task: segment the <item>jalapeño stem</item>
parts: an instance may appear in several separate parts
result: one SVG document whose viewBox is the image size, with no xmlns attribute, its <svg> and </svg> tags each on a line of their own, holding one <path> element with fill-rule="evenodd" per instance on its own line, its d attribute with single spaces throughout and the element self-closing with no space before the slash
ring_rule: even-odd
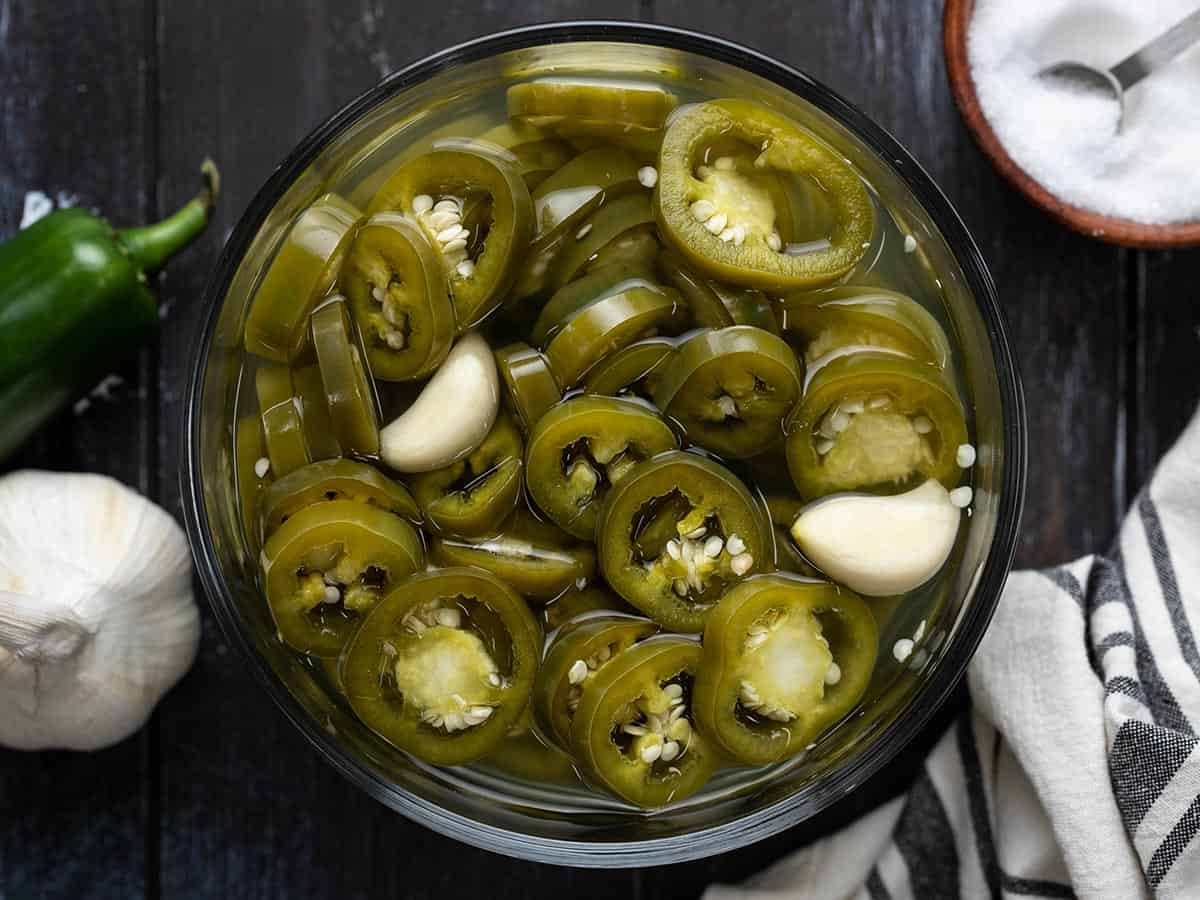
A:
<svg viewBox="0 0 1200 900">
<path fill-rule="evenodd" d="M 176 253 L 183 249 L 202 232 L 208 221 L 219 192 L 220 176 L 217 167 L 209 158 L 200 165 L 204 186 L 195 197 L 175 213 L 160 222 L 147 226 L 117 230 L 116 240 L 128 256 L 145 272 L 152 272 L 160 268 Z"/>
</svg>

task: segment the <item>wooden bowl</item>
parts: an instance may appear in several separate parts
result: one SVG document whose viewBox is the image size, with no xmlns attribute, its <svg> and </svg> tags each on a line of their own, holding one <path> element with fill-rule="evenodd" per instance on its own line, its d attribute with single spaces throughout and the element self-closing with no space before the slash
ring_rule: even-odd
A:
<svg viewBox="0 0 1200 900">
<path fill-rule="evenodd" d="M 946 0 L 943 21 L 943 40 L 947 74 L 952 93 L 962 116 L 979 146 L 1005 178 L 1034 203 L 1064 225 L 1088 236 L 1123 246 L 1146 248 L 1173 248 L 1200 245 L 1200 223 L 1157 225 L 1108 216 L 1064 202 L 1024 171 L 1007 152 L 984 115 L 977 95 L 968 60 L 967 39 L 974 0 Z"/>
</svg>

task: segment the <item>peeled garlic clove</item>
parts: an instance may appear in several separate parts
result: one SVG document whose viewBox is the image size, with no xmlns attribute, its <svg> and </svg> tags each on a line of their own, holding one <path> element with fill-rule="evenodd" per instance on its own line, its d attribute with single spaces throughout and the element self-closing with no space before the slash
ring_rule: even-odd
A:
<svg viewBox="0 0 1200 900">
<path fill-rule="evenodd" d="M 473 331 L 459 340 L 409 409 L 381 431 L 381 458 L 394 470 L 405 473 L 426 472 L 441 468 L 477 449 L 493 425 L 499 406 L 499 380 L 492 352 L 485 340 Z"/>
<path fill-rule="evenodd" d="M 944 486 L 931 479 L 909 492 L 892 496 L 845 493 L 824 498 L 802 509 L 790 531 L 800 550 L 827 575 L 862 595 L 872 596 L 893 595 L 913 590 L 933 577 L 945 563 L 954 545 L 962 511 L 953 505 Z"/>
<path fill-rule="evenodd" d="M 142 726 L 161 697 L 192 666 L 200 634 L 199 614 L 192 595 L 191 559 L 184 532 L 167 512 L 117 481 L 101 475 L 20 471 L 0 478 L 0 744 L 19 749 L 63 748 L 88 751 L 115 744 Z"/>
</svg>

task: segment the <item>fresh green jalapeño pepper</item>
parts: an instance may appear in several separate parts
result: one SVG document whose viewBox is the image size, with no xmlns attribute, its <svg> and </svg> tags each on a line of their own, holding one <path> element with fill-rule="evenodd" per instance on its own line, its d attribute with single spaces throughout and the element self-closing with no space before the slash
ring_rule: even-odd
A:
<svg viewBox="0 0 1200 900">
<path fill-rule="evenodd" d="M 590 776 L 621 798 L 643 808 L 660 807 L 689 797 L 703 786 L 718 766 L 718 753 L 693 723 L 693 688 L 702 657 L 699 644 L 681 637 L 651 637 L 625 650 L 597 672 L 583 692 L 571 724 L 571 742 L 575 755 Z"/>
<path fill-rule="evenodd" d="M 401 166 L 379 190 L 367 212 L 395 211 L 416 217 L 441 259 L 451 287 L 458 330 L 460 334 L 481 321 L 497 306 L 517 276 L 522 253 L 533 233 L 534 213 L 529 191 L 518 172 L 517 159 L 508 153 L 486 151 L 476 144 L 454 141 L 436 144 L 435 149 Z M 487 197 L 487 216 L 476 228 L 463 227 L 469 201 Z"/>
<path fill-rule="evenodd" d="M 611 486 L 617 484 L 626 473 L 640 462 L 663 451 L 677 448 L 679 439 L 653 409 L 635 400 L 589 396 L 577 396 L 564 402 L 543 416 L 531 432 L 526 451 L 527 484 L 533 502 L 561 528 L 574 536 L 588 540 L 593 540 L 598 512 Z"/>
<path fill-rule="evenodd" d="M 516 342 L 495 351 L 497 369 L 505 385 L 508 401 L 523 430 L 526 434 L 540 418 L 561 399 L 562 393 L 543 354 L 526 344 Z"/>
<path fill-rule="evenodd" d="M 786 332 L 799 338 L 804 343 L 806 363 L 814 364 L 822 357 L 851 348 L 881 348 L 899 351 L 918 361 L 945 369 L 951 360 L 949 343 L 939 323 L 924 307 L 905 295 L 879 288 L 847 285 L 811 292 L 790 294 L 782 303 L 783 327 Z"/>
<path fill-rule="evenodd" d="M 83 208 L 57 210 L 0 244 L 0 404 L 4 424 L 0 431 L 0 460 L 6 457 L 56 412 L 93 385 L 155 331 L 160 317 L 146 277 L 194 239 L 205 228 L 217 195 L 218 175 L 210 161 L 203 169 L 206 185 L 198 196 L 172 216 L 155 225 L 115 231 L 107 222 Z"/>
<path fill-rule="evenodd" d="M 414 493 L 428 521 L 441 532 L 467 536 L 494 534 L 500 523 L 512 513 L 520 499 L 522 480 L 524 446 L 518 430 L 510 417 L 502 412 L 480 446 L 471 453 L 441 469 L 415 476 L 413 480 Z"/>
<path fill-rule="evenodd" d="M 417 502 L 404 486 L 388 478 L 367 464 L 347 459 L 331 459 L 312 463 L 277 479 L 263 490 L 260 505 L 264 536 L 270 536 L 295 514 L 313 505 L 324 502 L 347 500 L 374 506 L 418 524 L 421 518 Z"/>
<path fill-rule="evenodd" d="M 443 265 L 415 218 L 388 212 L 374 215 L 360 228 L 338 282 L 349 299 L 363 339 L 373 376 L 391 381 L 418 379 L 432 373 L 448 355 L 455 332 L 455 314 Z"/>
<path fill-rule="evenodd" d="M 362 212 L 336 194 L 326 194 L 301 213 L 292 226 L 254 296 L 245 327 L 245 344 L 248 351 L 268 359 L 285 363 L 299 355 L 307 341 L 307 321 L 313 306 L 333 289 L 341 264 L 353 238 Z"/>
<path fill-rule="evenodd" d="M 871 199 L 859 175 L 837 154 L 813 138 L 791 120 L 764 107 L 742 100 L 720 100 L 696 104 L 681 110 L 667 128 L 660 154 L 657 215 L 665 239 L 699 271 L 725 282 L 765 290 L 779 290 L 827 283 L 845 274 L 862 258 L 872 236 L 874 212 Z M 777 199 L 766 179 L 779 175 L 811 179 L 823 189 L 834 215 L 828 234 L 805 244 L 785 243 L 777 227 Z"/>
<path fill-rule="evenodd" d="M 540 629 L 522 599 L 502 581 L 475 568 L 450 568 L 415 575 L 400 584 L 372 611 L 344 653 L 339 671 L 348 699 L 359 718 L 385 740 L 427 762 L 438 765 L 459 765 L 482 757 L 500 744 L 527 708 L 537 671 L 541 640 Z"/>
<path fill-rule="evenodd" d="M 703 656 L 694 685 L 694 713 L 702 731 L 732 757 L 748 765 L 768 765 L 802 750 L 827 728 L 850 713 L 864 693 L 876 662 L 878 635 L 871 611 L 857 595 L 830 583 L 777 574 L 752 577 L 729 589 L 710 615 L 705 628 Z"/>
<path fill-rule="evenodd" d="M 663 626 L 674 631 L 695 632 L 703 630 L 705 619 L 725 588 L 751 573 L 771 566 L 769 524 L 763 511 L 745 486 L 727 469 L 704 457 L 681 451 L 668 451 L 636 466 L 613 488 L 597 522 L 597 546 L 602 574 L 609 585 L 630 603 Z"/>
<path fill-rule="evenodd" d="M 308 506 L 292 516 L 268 538 L 263 553 L 267 600 L 282 640 L 295 649 L 318 656 L 336 656 L 367 613 L 387 592 L 394 583 L 425 565 L 421 539 L 410 523 L 380 508 L 349 500 L 336 500 Z"/>
<path fill-rule="evenodd" d="M 657 632 L 657 626 L 648 620 L 620 615 L 598 615 L 568 623 L 555 638 L 543 662 L 533 696 L 534 711 L 555 741 L 565 749 L 569 749 L 571 723 L 584 690 L 602 668 L 631 646 Z"/>
<path fill-rule="evenodd" d="M 665 413 L 683 426 L 690 440 L 727 458 L 745 458 L 769 449 L 783 438 L 783 422 L 800 397 L 802 382 L 801 368 L 792 349 L 781 338 L 753 326 L 735 326 L 721 329 L 703 331 L 686 341 L 669 361 L 655 385 L 654 400 Z"/>
<path fill-rule="evenodd" d="M 918 478 L 935 478 L 949 488 L 957 484 L 961 474 L 956 461 L 957 448 L 967 440 L 963 411 L 957 393 L 938 369 L 893 351 L 863 350 L 823 356 L 821 366 L 810 369 L 803 399 L 790 420 L 786 449 L 788 468 L 799 493 L 808 500 L 838 491 L 897 486 Z"/>
<path fill-rule="evenodd" d="M 477 538 L 443 536 L 433 537 L 431 551 L 434 561 L 443 566 L 472 566 L 484 569 L 504 580 L 528 599 L 540 602 L 550 601 L 570 590 L 586 586 L 595 573 L 595 553 L 590 545 L 577 542 L 555 526 L 537 519 L 522 507 L 500 526 L 498 534 Z"/>
</svg>

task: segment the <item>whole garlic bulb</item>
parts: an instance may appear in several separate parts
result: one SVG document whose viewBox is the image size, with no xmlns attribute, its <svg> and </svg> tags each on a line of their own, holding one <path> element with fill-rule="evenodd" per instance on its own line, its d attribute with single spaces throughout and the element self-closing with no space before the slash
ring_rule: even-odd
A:
<svg viewBox="0 0 1200 900">
<path fill-rule="evenodd" d="M 191 588 L 191 558 L 183 531 L 167 512 L 129 488 L 106 476 L 25 470 L 0 477 L 0 744 L 19 749 L 64 748 L 90 751 L 116 743 L 141 727 L 160 698 L 190 667 L 196 655 L 201 627 Z"/>
</svg>

